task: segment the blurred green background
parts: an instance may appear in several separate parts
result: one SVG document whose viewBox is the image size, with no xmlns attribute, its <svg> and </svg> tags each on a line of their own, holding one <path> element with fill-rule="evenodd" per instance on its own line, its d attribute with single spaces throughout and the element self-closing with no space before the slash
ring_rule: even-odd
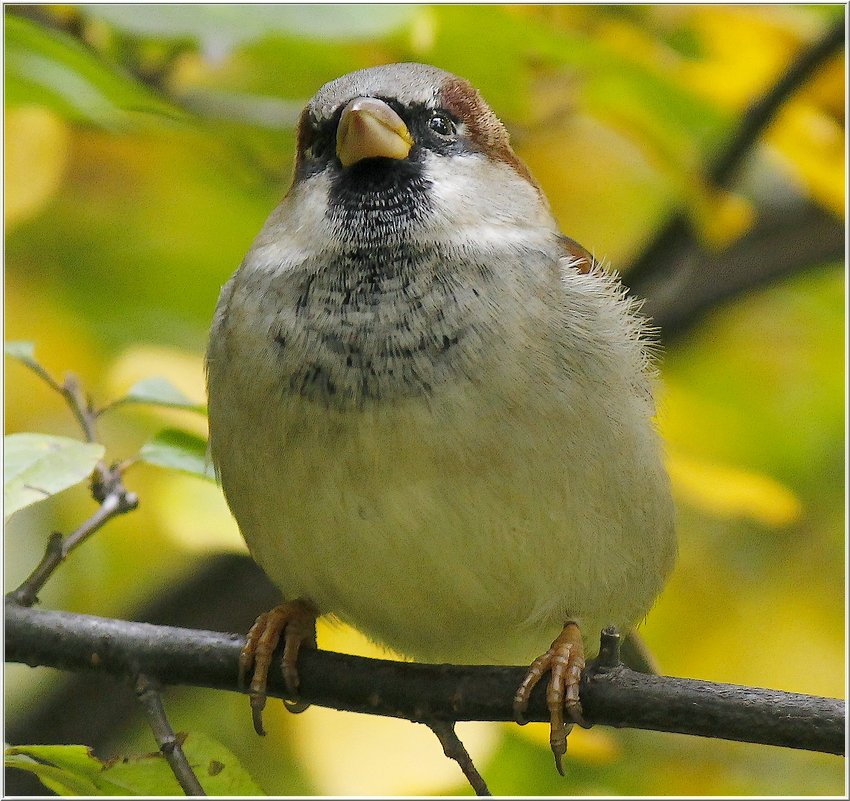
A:
<svg viewBox="0 0 850 801">
<path fill-rule="evenodd" d="M 73 370 L 100 403 L 119 396 L 143 376 L 165 375 L 195 401 L 203 402 L 203 349 L 217 294 L 289 184 L 294 124 L 304 102 L 325 82 L 362 66 L 408 60 L 431 62 L 471 80 L 510 129 L 516 149 L 546 190 L 563 230 L 625 274 L 672 212 L 686 213 L 694 243 L 708 254 L 733 247 L 766 213 L 811 203 L 844 226 L 845 70 L 843 53 L 831 58 L 792 96 L 753 152 L 735 192 L 720 190 L 701 177 L 752 101 L 766 91 L 795 57 L 843 17 L 844 6 L 735 6 L 93 5 L 5 7 L 5 337 L 35 341 L 39 359 L 57 376 Z M 641 629 L 667 674 L 839 697 L 845 695 L 845 271 L 841 259 L 816 264 L 716 309 L 664 348 L 659 413 L 679 510 L 680 559 L 673 578 Z M 838 795 L 844 791 L 844 761 L 837 757 L 697 738 L 599 727 L 571 735 L 565 780 L 552 767 L 545 726 L 466 724 L 458 730 L 495 794 L 581 795 Z M 431 734 L 414 724 L 314 709 L 294 718 L 275 702 L 267 711 L 268 738 L 254 736 L 243 696 L 172 687 L 164 697 L 175 730 L 207 734 L 227 745 L 269 794 L 368 794 L 469 793 Z M 139 510 L 109 525 L 64 564 L 40 596 L 43 607 L 131 618 L 141 606 L 198 573 L 214 553 L 246 552 L 216 486 L 191 477 L 139 464 L 128 471 L 125 482 L 142 497 Z M 92 512 L 93 502 L 82 485 L 14 515 L 5 531 L 6 589 L 17 586 L 41 557 L 50 530 L 70 531 Z M 17 363 L 6 361 L 5 429 L 80 436 L 60 399 Z M 101 433 L 111 459 L 126 458 L 164 424 L 207 433 L 200 415 L 125 407 L 104 418 Z M 58 672 L 12 665 L 6 667 L 6 726 L 25 716 L 59 685 Z M 129 714 L 122 726 L 90 735 L 104 755 L 150 752 L 155 743 L 141 718 Z M 319 644 L 335 649 L 375 653 L 355 632 L 325 626 Z"/>
</svg>

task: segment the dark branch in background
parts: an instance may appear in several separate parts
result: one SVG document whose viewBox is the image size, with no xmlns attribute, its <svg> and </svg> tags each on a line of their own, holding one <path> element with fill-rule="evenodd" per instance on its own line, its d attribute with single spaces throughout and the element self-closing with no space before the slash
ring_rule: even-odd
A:
<svg viewBox="0 0 850 801">
<path fill-rule="evenodd" d="M 844 702 L 840 700 L 724 684 L 635 673 L 619 664 L 610 634 L 603 639 L 602 662 L 586 670 L 581 689 L 583 711 L 587 722 L 720 738 L 840 754 L 844 753 Z M 134 675 L 141 671 L 163 683 L 197 686 L 237 692 L 237 664 L 243 636 L 157 626 L 60 612 L 28 609 L 6 601 L 6 660 L 69 670 L 95 670 L 118 675 Z M 403 718 L 418 722 L 447 721 L 512 721 L 512 696 L 527 670 L 523 667 L 428 665 L 371 659 L 309 649 L 299 656 L 302 700 L 335 709 Z M 533 692 L 527 718 L 534 721 L 548 721 L 544 686 Z M 282 676 L 271 674 L 269 694 L 281 698 L 286 694 Z"/>
<path fill-rule="evenodd" d="M 178 782 L 186 795 L 193 796 L 205 796 L 206 794 L 190 765 L 182 749 L 182 739 L 176 735 L 168 721 L 157 684 L 142 673 L 138 675 L 135 687 L 137 698 L 144 709 L 160 751 L 168 762 Z"/>
<path fill-rule="evenodd" d="M 646 312 L 656 320 L 665 338 L 681 332 L 691 324 L 689 314 L 698 318 L 705 310 L 755 287 L 804 268 L 843 258 L 844 250 L 843 225 L 837 220 L 812 205 L 804 214 L 812 230 L 798 230 L 799 210 L 793 209 L 780 223 L 767 221 L 727 252 L 707 253 L 695 242 L 686 213 L 676 214 L 661 230 L 626 272 L 624 281 L 634 293 L 647 299 Z M 759 138 L 773 121 L 781 107 L 828 59 L 840 51 L 845 39 L 844 22 L 843 18 L 830 27 L 821 38 L 800 54 L 771 89 L 751 105 L 727 145 L 714 160 L 707 173 L 710 182 L 728 188 Z M 671 319 L 665 328 L 665 315 L 672 302 L 673 288 L 686 295 L 676 298 L 682 307 L 669 312 Z M 768 248 L 770 234 L 782 231 L 784 241 Z M 728 287 L 723 282 L 735 267 L 739 270 Z M 754 265 L 758 274 L 755 278 L 746 275 Z M 690 286 L 696 279 L 698 286 Z"/>
<path fill-rule="evenodd" d="M 660 330 L 662 339 L 668 343 L 692 330 L 709 313 L 723 304 L 747 293 L 804 270 L 843 261 L 845 242 L 844 227 L 833 215 L 812 204 L 805 204 L 798 208 L 785 209 L 779 214 L 767 216 L 730 248 L 720 253 L 708 253 L 695 247 L 681 247 L 674 263 L 661 261 L 658 268 L 636 279 L 630 272 L 622 277 L 632 293 L 644 299 L 642 310 Z"/>
<path fill-rule="evenodd" d="M 799 89 L 806 83 L 825 62 L 839 51 L 845 42 L 845 24 L 843 18 L 831 26 L 822 37 L 801 53 L 769 91 L 748 108 L 735 135 L 727 148 L 715 161 L 709 173 L 711 180 L 721 186 L 727 185 L 733 178 L 743 161 L 764 131 L 773 121 L 782 105 Z"/>
</svg>

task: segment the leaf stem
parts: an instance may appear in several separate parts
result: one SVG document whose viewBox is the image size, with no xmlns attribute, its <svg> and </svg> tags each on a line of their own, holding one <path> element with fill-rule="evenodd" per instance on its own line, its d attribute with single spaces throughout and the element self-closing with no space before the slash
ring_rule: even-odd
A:
<svg viewBox="0 0 850 801">
<path fill-rule="evenodd" d="M 96 425 L 97 413 L 92 404 L 91 399 L 85 397 L 78 379 L 75 375 L 68 373 L 65 378 L 64 382 L 59 389 L 81 427 L 86 441 L 91 442 L 97 442 Z"/>
<path fill-rule="evenodd" d="M 81 428 L 86 441 L 91 443 L 97 441 L 96 428 L 96 421 L 99 413 L 93 406 L 91 400 L 84 395 L 79 381 L 75 374 L 67 373 L 64 380 L 61 384 L 37 361 L 29 359 L 23 359 L 19 362 L 27 367 L 45 382 L 52 389 L 63 397 Z"/>
<path fill-rule="evenodd" d="M 22 606 L 31 607 L 37 600 L 37 595 L 68 554 L 115 516 L 134 510 L 138 505 L 138 495 L 126 489 L 123 483 L 123 473 L 134 461 L 126 460 L 110 467 L 101 459 L 92 473 L 91 493 L 100 506 L 83 524 L 65 538 L 58 532 L 51 534 L 41 561 L 23 583 L 5 597 Z M 29 357 L 20 361 L 63 397 L 80 426 L 86 442 L 97 443 L 96 421 L 99 413 L 89 397 L 85 395 L 79 380 L 73 373 L 67 373 L 61 384 L 38 362 Z"/>
</svg>

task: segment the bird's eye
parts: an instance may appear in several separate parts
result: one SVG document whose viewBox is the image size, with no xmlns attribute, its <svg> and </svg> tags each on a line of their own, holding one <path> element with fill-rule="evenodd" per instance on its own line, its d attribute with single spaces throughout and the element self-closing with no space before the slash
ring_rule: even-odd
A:
<svg viewBox="0 0 850 801">
<path fill-rule="evenodd" d="M 430 129 L 442 137 L 449 137 L 455 134 L 456 128 L 454 122 L 445 114 L 437 112 L 429 119 L 428 124 Z"/>
</svg>

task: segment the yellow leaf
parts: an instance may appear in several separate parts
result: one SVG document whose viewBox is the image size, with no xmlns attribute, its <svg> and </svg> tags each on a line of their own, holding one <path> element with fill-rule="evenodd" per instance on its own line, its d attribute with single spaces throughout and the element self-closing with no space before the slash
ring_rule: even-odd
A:
<svg viewBox="0 0 850 801">
<path fill-rule="evenodd" d="M 839 215 L 844 215 L 845 177 L 845 132 L 838 120 L 803 98 L 796 98 L 788 103 L 768 133 L 767 139 L 784 157 L 797 178 L 814 198 Z"/>
<path fill-rule="evenodd" d="M 782 13 L 774 6 L 759 8 L 740 6 L 702 6 L 691 7 L 688 20 L 699 38 L 703 51 L 702 58 L 682 61 L 680 65 L 680 75 L 684 84 L 732 110 L 741 110 L 773 83 L 795 54 L 804 44 L 808 31 L 801 30 L 800 17 L 792 13 Z"/>
<path fill-rule="evenodd" d="M 802 513 L 802 503 L 791 490 L 768 476 L 738 467 L 705 461 L 675 453 L 669 453 L 667 463 L 674 494 L 680 499 L 708 513 L 727 518 L 743 517 L 755 520 L 765 525 L 777 527 L 791 524 L 799 519 Z"/>
<path fill-rule="evenodd" d="M 719 250 L 729 245 L 748 231 L 755 219 L 755 211 L 752 204 L 744 196 L 721 190 L 708 191 L 703 187 L 698 191 L 694 192 L 692 202 L 690 207 L 697 232 L 702 240 L 707 246 Z"/>
</svg>

